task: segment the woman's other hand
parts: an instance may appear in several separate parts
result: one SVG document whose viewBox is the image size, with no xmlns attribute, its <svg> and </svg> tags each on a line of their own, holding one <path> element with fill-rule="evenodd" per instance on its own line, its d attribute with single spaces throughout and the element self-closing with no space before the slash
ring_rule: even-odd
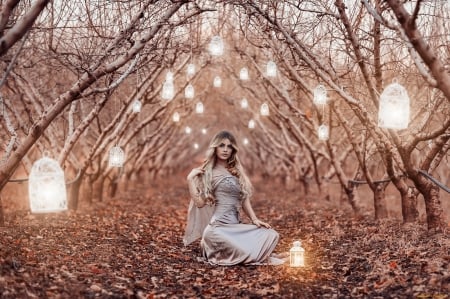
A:
<svg viewBox="0 0 450 299">
<path fill-rule="evenodd" d="M 253 224 L 254 224 L 259 227 L 272 228 L 271 225 L 258 219 L 254 219 L 253 221 L 252 219 Z"/>
<path fill-rule="evenodd" d="M 192 169 L 190 173 L 188 174 L 187 179 L 190 180 L 194 178 L 196 176 L 204 173 L 205 172 L 204 169 L 203 169 L 199 167 L 200 168 L 196 168 Z"/>
</svg>

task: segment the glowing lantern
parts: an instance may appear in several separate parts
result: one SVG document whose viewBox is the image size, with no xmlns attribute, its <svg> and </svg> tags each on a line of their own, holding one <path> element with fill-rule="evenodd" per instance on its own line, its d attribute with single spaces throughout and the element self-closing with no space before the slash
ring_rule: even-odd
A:
<svg viewBox="0 0 450 299">
<path fill-rule="evenodd" d="M 293 247 L 290 250 L 290 266 L 293 267 L 303 267 L 304 265 L 304 257 L 305 251 L 303 247 L 302 249 L 301 242 L 302 241 L 296 241 L 293 243 Z"/>
<path fill-rule="evenodd" d="M 383 128 L 396 129 L 405 129 L 408 127 L 410 114 L 410 100 L 407 93 L 406 89 L 401 85 L 397 83 L 392 83 L 385 88 L 382 93 L 380 97 L 378 119 L 378 126 Z"/>
<path fill-rule="evenodd" d="M 139 100 L 135 100 L 133 103 L 132 108 L 133 113 L 139 113 L 141 110 L 142 104 Z"/>
<path fill-rule="evenodd" d="M 214 87 L 218 88 L 221 87 L 222 83 L 221 78 L 218 76 L 217 75 L 214 79 L 213 83 Z"/>
<path fill-rule="evenodd" d="M 168 100 L 172 100 L 175 95 L 174 86 L 174 85 L 172 81 L 168 81 L 166 80 L 163 85 L 162 92 L 161 96 L 162 96 L 163 99 Z"/>
<path fill-rule="evenodd" d="M 246 98 L 243 98 L 240 103 L 241 104 L 241 108 L 246 109 L 248 108 L 248 102 Z"/>
<path fill-rule="evenodd" d="M 207 132 L 208 131 L 204 128 L 201 130 L 202 134 L 206 134 Z"/>
<path fill-rule="evenodd" d="M 244 145 L 248 145 L 249 144 L 249 140 L 246 138 L 244 138 L 243 143 Z"/>
<path fill-rule="evenodd" d="M 165 79 L 166 81 L 170 81 L 173 82 L 174 76 L 173 78 L 173 73 L 170 71 L 169 70 L 166 74 L 166 78 Z"/>
<path fill-rule="evenodd" d="M 125 159 L 125 155 L 123 150 L 117 145 L 113 147 L 112 147 L 109 152 L 109 166 L 112 167 L 122 167 Z"/>
<path fill-rule="evenodd" d="M 267 63 L 266 70 L 266 76 L 269 77 L 276 77 L 277 73 L 277 67 L 274 61 L 270 61 Z"/>
<path fill-rule="evenodd" d="M 194 143 L 194 148 L 196 149 L 200 148 L 199 147 L 198 143 Z"/>
<path fill-rule="evenodd" d="M 240 79 L 243 80 L 247 80 L 249 79 L 249 75 L 248 70 L 246 67 L 242 67 L 244 68 L 241 68 L 240 73 Z"/>
<path fill-rule="evenodd" d="M 196 109 L 195 109 L 197 114 L 202 114 L 204 111 L 204 107 L 202 103 L 203 102 L 198 102 L 196 105 Z"/>
<path fill-rule="evenodd" d="M 318 85 L 314 90 L 313 92 L 314 96 L 313 101 L 315 105 L 325 105 L 327 102 L 327 92 L 326 88 L 322 85 Z"/>
<path fill-rule="evenodd" d="M 185 127 L 185 132 L 186 134 L 190 134 L 192 131 L 192 129 L 188 126 Z"/>
<path fill-rule="evenodd" d="M 214 35 L 210 42 L 209 47 L 209 51 L 211 55 L 215 56 L 219 56 L 223 55 L 224 49 L 224 44 L 222 39 L 220 36 L 216 35 L 215 37 Z"/>
<path fill-rule="evenodd" d="M 263 116 L 269 116 L 269 107 L 267 103 L 263 103 L 260 108 L 260 114 Z"/>
<path fill-rule="evenodd" d="M 318 136 L 319 140 L 328 140 L 329 138 L 329 129 L 327 125 L 322 124 L 318 129 Z"/>
<path fill-rule="evenodd" d="M 249 119 L 248 128 L 250 129 L 254 129 L 255 127 L 255 122 L 252 118 L 250 121 Z"/>
<path fill-rule="evenodd" d="M 58 162 L 48 157 L 43 157 L 35 162 L 32 167 L 29 177 L 29 194 L 30 208 L 32 213 L 37 213 L 58 212 L 67 210 L 67 201 L 66 186 L 63 171 L 59 165 Z"/>
<path fill-rule="evenodd" d="M 187 72 L 186 70 L 187 76 L 193 76 L 195 73 L 195 64 L 190 63 L 190 64 L 187 65 Z"/>
<path fill-rule="evenodd" d="M 172 117 L 173 122 L 179 122 L 180 120 L 180 116 L 178 112 L 174 112 L 173 116 Z"/>
<path fill-rule="evenodd" d="M 194 98 L 194 92 L 195 94 L 194 87 L 190 84 L 188 84 L 185 89 L 185 98 L 190 99 Z"/>
</svg>

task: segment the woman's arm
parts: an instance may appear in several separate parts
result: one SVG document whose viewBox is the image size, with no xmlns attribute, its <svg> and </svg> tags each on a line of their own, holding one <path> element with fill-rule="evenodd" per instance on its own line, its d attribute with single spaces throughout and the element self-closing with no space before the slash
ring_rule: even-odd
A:
<svg viewBox="0 0 450 299">
<path fill-rule="evenodd" d="M 202 179 L 198 176 L 204 172 L 202 169 L 198 168 L 194 168 L 189 174 L 187 177 L 188 185 L 191 198 L 194 202 L 195 204 L 198 208 L 202 208 L 206 203 L 206 202 L 203 196 L 201 196 L 201 190 L 199 190 L 199 185 L 198 180 Z"/>
<path fill-rule="evenodd" d="M 244 211 L 248 216 L 251 219 L 252 223 L 259 227 L 263 226 L 261 227 L 271 228 L 270 224 L 269 224 L 258 219 L 255 214 L 251 205 L 250 199 L 248 198 L 246 198 L 243 203 L 243 209 Z"/>
</svg>

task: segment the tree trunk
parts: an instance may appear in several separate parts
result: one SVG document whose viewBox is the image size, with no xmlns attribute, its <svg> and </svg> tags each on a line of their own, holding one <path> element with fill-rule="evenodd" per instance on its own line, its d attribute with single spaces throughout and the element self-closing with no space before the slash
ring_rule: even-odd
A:
<svg viewBox="0 0 450 299">
<path fill-rule="evenodd" d="M 351 182 L 348 182 L 348 184 L 347 188 L 344 188 L 345 192 L 347 196 L 348 201 L 350 204 L 355 214 L 356 213 L 358 216 L 360 213 L 360 208 L 359 199 L 356 193 L 355 192 L 355 184 Z"/>
<path fill-rule="evenodd" d="M 409 186 L 407 186 L 406 190 L 402 189 L 403 190 L 400 190 L 401 195 L 402 207 L 402 214 L 404 223 L 406 223 L 417 222 L 419 214 L 417 207 L 417 200 L 418 192 L 416 188 Z"/>
<path fill-rule="evenodd" d="M 385 190 L 388 184 L 389 183 L 383 182 L 378 182 L 373 184 L 375 184 L 374 196 L 375 218 L 375 219 L 379 220 L 380 219 L 387 218 L 388 216 L 387 208 L 386 203 Z"/>
<path fill-rule="evenodd" d="M 430 185 L 427 191 L 422 193 L 424 197 L 427 217 L 427 221 L 428 229 L 436 232 L 440 232 L 444 231 L 445 224 L 443 218 L 443 210 L 441 205 L 439 191 L 439 187 L 433 184 L 428 184 Z"/>
<path fill-rule="evenodd" d="M 69 199 L 68 206 L 69 204 L 69 209 L 76 210 L 77 211 L 79 198 L 80 188 L 85 172 L 84 170 L 80 170 L 80 174 L 77 180 L 73 182 L 70 188 Z"/>
<path fill-rule="evenodd" d="M 1 227 L 5 226 L 4 217 L 4 211 L 2 201 L 1 194 L 0 197 L 0 226 L 3 226 Z"/>
</svg>

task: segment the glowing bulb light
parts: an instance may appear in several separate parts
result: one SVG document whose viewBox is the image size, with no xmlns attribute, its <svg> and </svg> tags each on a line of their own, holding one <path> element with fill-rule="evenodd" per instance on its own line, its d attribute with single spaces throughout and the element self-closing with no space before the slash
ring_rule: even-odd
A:
<svg viewBox="0 0 450 299">
<path fill-rule="evenodd" d="M 246 67 L 242 67 L 244 68 L 241 68 L 240 73 L 240 80 L 247 80 L 249 79 L 249 75 L 248 70 Z"/>
<path fill-rule="evenodd" d="M 180 116 L 178 112 L 174 112 L 173 116 L 172 117 L 173 122 L 179 122 L 180 120 Z"/>
<path fill-rule="evenodd" d="M 248 108 L 248 102 L 246 98 L 243 98 L 240 103 L 241 104 L 241 108 L 246 109 Z"/>
<path fill-rule="evenodd" d="M 260 108 L 260 114 L 263 116 L 269 116 L 269 107 L 267 103 L 263 103 Z"/>
<path fill-rule="evenodd" d="M 215 37 L 214 35 L 210 42 L 209 47 L 209 51 L 212 56 L 219 56 L 223 55 L 224 51 L 224 44 L 222 39 L 220 36 L 216 35 Z"/>
<path fill-rule="evenodd" d="M 37 213 L 58 212 L 67 210 L 67 199 L 66 188 L 63 171 L 59 165 L 58 162 L 48 157 L 43 157 L 35 162 L 32 167 L 29 177 L 29 196 L 30 208 L 32 213 Z"/>
<path fill-rule="evenodd" d="M 214 87 L 218 88 L 221 87 L 222 83 L 222 81 L 220 77 L 218 76 L 217 75 L 214 79 L 213 83 Z"/>
<path fill-rule="evenodd" d="M 397 83 L 392 83 L 385 88 L 382 93 L 380 97 L 378 117 L 378 126 L 383 128 L 394 129 L 405 129 L 408 127 L 410 115 L 410 100 L 406 90 L 403 86 Z"/>
<path fill-rule="evenodd" d="M 195 110 L 197 114 L 202 114 L 204 111 L 204 107 L 202 102 L 198 102 L 196 105 L 196 106 Z"/>
<path fill-rule="evenodd" d="M 255 127 L 255 121 L 252 119 L 250 119 L 248 123 L 248 128 L 250 129 L 254 129 Z"/>
<path fill-rule="evenodd" d="M 125 159 L 125 155 L 123 150 L 118 146 L 117 145 L 113 147 L 112 147 L 109 152 L 109 166 L 112 167 L 122 167 L 124 163 Z"/>
<path fill-rule="evenodd" d="M 274 61 L 269 61 L 266 66 L 266 76 L 269 77 L 276 77 L 277 73 L 277 67 Z"/>
<path fill-rule="evenodd" d="M 185 98 L 190 99 L 194 98 L 195 90 L 194 92 L 194 87 L 190 84 L 188 84 L 185 89 Z"/>
<path fill-rule="evenodd" d="M 318 129 L 318 136 L 319 140 L 323 140 L 324 141 L 329 139 L 329 129 L 327 125 L 322 124 Z"/>
<path fill-rule="evenodd" d="M 133 102 L 132 109 L 133 113 L 137 113 L 141 112 L 142 103 L 138 100 L 137 99 Z"/>
<path fill-rule="evenodd" d="M 301 245 L 301 241 L 296 241 L 293 243 L 293 247 L 290 250 L 290 266 L 293 267 L 304 267 L 305 263 L 304 262 L 305 256 L 304 258 L 305 252 L 305 251 L 303 247 Z"/>
<path fill-rule="evenodd" d="M 313 93 L 314 94 L 313 103 L 316 105 L 325 105 L 327 102 L 327 92 L 326 88 L 322 85 L 319 84 L 314 90 Z"/>
</svg>

